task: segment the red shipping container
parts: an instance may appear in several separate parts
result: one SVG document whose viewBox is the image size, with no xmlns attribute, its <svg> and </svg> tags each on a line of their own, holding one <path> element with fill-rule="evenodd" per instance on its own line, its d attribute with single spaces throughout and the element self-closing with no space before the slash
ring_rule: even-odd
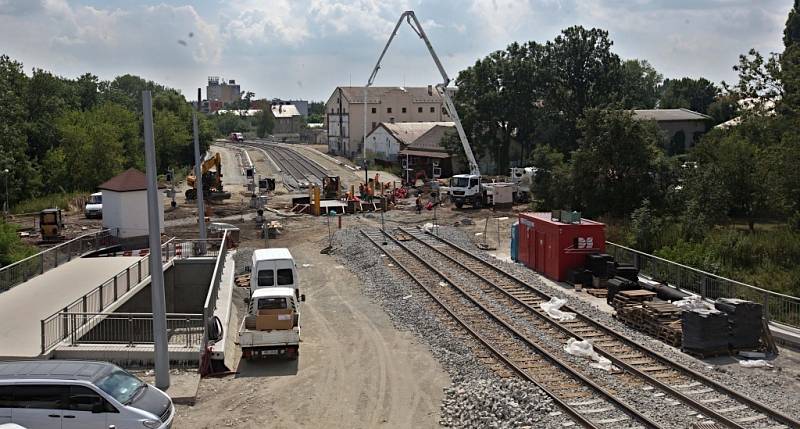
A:
<svg viewBox="0 0 800 429">
<path fill-rule="evenodd" d="M 605 253 L 605 224 L 581 218 L 581 223 L 571 224 L 553 220 L 550 212 L 540 213 L 519 213 L 519 232 L 518 257 L 520 262 L 540 273 L 556 281 L 563 281 L 567 279 L 567 273 L 570 269 L 584 267 L 586 260 L 586 254 Z"/>
</svg>

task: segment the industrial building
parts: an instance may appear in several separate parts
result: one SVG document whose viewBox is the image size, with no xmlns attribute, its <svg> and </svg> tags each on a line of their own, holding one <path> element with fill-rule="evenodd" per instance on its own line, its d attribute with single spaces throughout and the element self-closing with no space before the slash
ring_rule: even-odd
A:
<svg viewBox="0 0 800 429">
<path fill-rule="evenodd" d="M 713 119 L 709 116 L 684 108 L 678 109 L 645 109 L 633 111 L 634 118 L 640 120 L 654 120 L 662 131 L 665 133 L 666 149 L 672 154 L 682 153 L 694 146 L 701 136 L 707 131 Z"/>
<path fill-rule="evenodd" d="M 449 117 L 444 108 L 442 98 L 432 86 L 426 87 L 369 87 L 366 102 L 364 98 L 364 87 L 337 87 L 330 96 L 325 105 L 325 122 L 328 138 L 329 153 L 351 157 L 361 156 L 364 134 L 364 108 L 366 103 L 367 113 L 366 124 L 368 133 L 382 123 L 427 122 L 437 122 L 448 121 Z"/>
<path fill-rule="evenodd" d="M 220 101 L 223 105 L 241 100 L 241 94 L 240 85 L 233 80 L 226 81 L 217 76 L 209 76 L 206 91 L 206 97 L 209 102 L 214 101 Z M 211 107 L 210 102 L 208 107 Z"/>
</svg>

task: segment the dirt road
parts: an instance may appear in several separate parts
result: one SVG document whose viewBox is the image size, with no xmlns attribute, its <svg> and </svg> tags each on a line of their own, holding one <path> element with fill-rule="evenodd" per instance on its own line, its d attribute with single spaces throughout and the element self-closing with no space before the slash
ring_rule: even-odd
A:
<svg viewBox="0 0 800 429">
<path fill-rule="evenodd" d="M 306 301 L 302 308 L 303 339 L 299 360 L 294 362 L 278 359 L 238 363 L 238 376 L 219 379 L 203 379 L 197 403 L 194 407 L 179 407 L 175 428 L 211 428 L 224 427 L 258 428 L 331 427 L 368 428 L 379 427 L 414 428 L 437 427 L 442 388 L 449 384 L 449 378 L 425 347 L 417 343 L 411 334 L 398 332 L 381 309 L 361 294 L 358 280 L 352 273 L 319 251 L 327 242 L 327 229 L 321 218 L 306 218 L 291 222 L 280 239 L 271 241 L 272 246 L 289 246 L 296 259 Z M 243 245 L 257 246 L 261 243 L 252 239 Z"/>
</svg>

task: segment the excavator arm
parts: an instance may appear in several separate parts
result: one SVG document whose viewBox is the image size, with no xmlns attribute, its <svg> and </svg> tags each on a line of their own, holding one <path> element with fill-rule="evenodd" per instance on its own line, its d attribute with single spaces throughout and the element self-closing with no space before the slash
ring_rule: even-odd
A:
<svg viewBox="0 0 800 429">
<path fill-rule="evenodd" d="M 448 90 L 448 86 L 451 81 L 432 45 L 415 14 L 414 11 L 405 11 L 401 16 L 397 23 L 378 60 L 369 78 L 364 90 L 364 102 L 365 106 L 364 113 L 365 129 L 364 143 L 366 146 L 366 133 L 367 129 L 366 124 L 367 119 L 366 112 L 367 95 L 368 87 L 372 85 L 380 68 L 382 60 L 395 37 L 399 28 L 405 19 L 411 28 L 424 42 L 442 77 L 443 82 L 437 85 L 436 88 L 443 98 L 445 108 L 449 116 L 453 120 L 468 161 L 471 174 L 480 176 L 480 170 L 471 148 L 457 112 Z"/>
<path fill-rule="evenodd" d="M 217 171 L 218 175 L 217 176 L 221 178 L 222 177 L 221 170 L 221 157 L 218 151 L 215 155 L 201 163 L 201 174 L 205 175 L 209 171 L 213 168 Z M 187 177 L 187 185 L 193 188 L 195 187 L 196 178 L 194 174 L 195 169 L 193 167 L 191 172 Z"/>
</svg>

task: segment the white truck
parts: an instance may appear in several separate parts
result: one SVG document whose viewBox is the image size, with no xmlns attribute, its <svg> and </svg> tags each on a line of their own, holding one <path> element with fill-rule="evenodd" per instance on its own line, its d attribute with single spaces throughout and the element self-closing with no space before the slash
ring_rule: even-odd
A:
<svg viewBox="0 0 800 429">
<path fill-rule="evenodd" d="M 86 218 L 102 218 L 102 192 L 97 192 L 91 194 L 89 198 L 85 203 L 84 212 Z"/>
<path fill-rule="evenodd" d="M 295 296 L 295 289 L 288 287 L 266 287 L 257 289 L 252 295 L 248 303 L 248 311 L 241 324 L 239 331 L 239 344 L 242 350 L 243 359 L 249 360 L 269 356 L 282 355 L 291 360 L 296 360 L 299 354 L 300 330 L 300 302 L 306 300 L 303 294 L 298 300 Z"/>
</svg>

